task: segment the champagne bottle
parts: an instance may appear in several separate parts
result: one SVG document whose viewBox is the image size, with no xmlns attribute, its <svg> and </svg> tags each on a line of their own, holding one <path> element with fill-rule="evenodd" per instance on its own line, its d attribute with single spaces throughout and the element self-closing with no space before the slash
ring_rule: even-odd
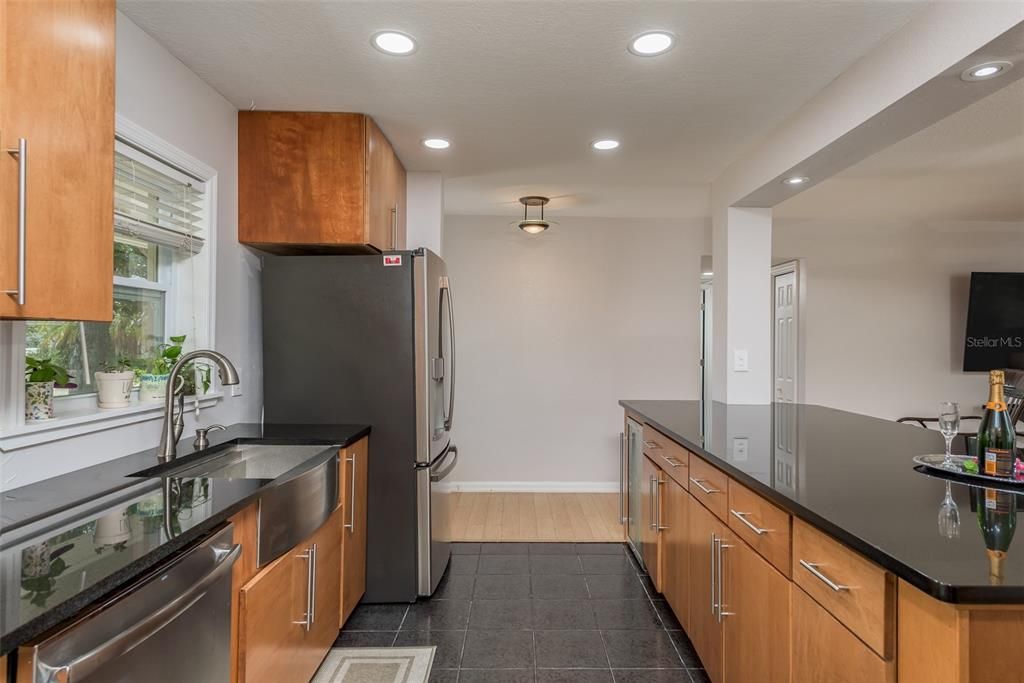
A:
<svg viewBox="0 0 1024 683">
<path fill-rule="evenodd" d="M 1004 394 L 1005 377 L 1003 370 L 991 370 L 990 375 L 990 390 L 989 397 L 977 435 L 977 456 L 980 470 L 988 476 L 1012 477 L 1014 472 L 1014 452 L 1016 436 L 1008 414 Z"/>
<path fill-rule="evenodd" d="M 1017 494 L 987 488 L 983 489 L 972 487 L 971 492 L 978 497 L 974 499 L 976 505 L 978 522 L 983 536 L 990 565 L 990 582 L 994 585 L 1002 584 L 1004 574 L 1004 563 L 1015 532 L 1017 516 Z"/>
</svg>

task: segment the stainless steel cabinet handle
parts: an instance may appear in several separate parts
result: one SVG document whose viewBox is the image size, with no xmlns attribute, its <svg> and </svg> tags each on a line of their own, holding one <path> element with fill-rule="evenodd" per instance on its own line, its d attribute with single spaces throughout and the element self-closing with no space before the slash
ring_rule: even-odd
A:
<svg viewBox="0 0 1024 683">
<path fill-rule="evenodd" d="M 652 441 L 647 440 L 643 442 L 644 447 L 653 450 L 660 450 L 661 446 L 656 443 Z"/>
<path fill-rule="evenodd" d="M 619 449 L 619 473 L 620 477 L 619 498 L 620 524 L 626 524 L 625 499 L 625 481 L 626 477 L 625 473 L 626 463 L 625 432 L 620 432 Z"/>
<path fill-rule="evenodd" d="M 717 564 L 718 574 L 717 580 L 718 590 L 718 612 L 717 619 L 718 623 L 722 622 L 723 617 L 733 615 L 736 613 L 723 611 L 725 603 L 724 588 L 724 549 L 735 547 L 724 542 L 724 539 L 719 539 L 718 544 L 718 560 Z"/>
<path fill-rule="evenodd" d="M 315 622 L 316 592 L 317 580 L 317 553 L 318 549 L 317 544 L 314 543 L 311 548 L 310 568 L 309 588 L 309 605 L 308 609 L 309 621 L 311 627 Z"/>
<path fill-rule="evenodd" d="M 709 489 L 702 484 L 707 480 L 700 479 L 696 479 L 691 477 L 688 479 L 702 491 L 706 494 L 710 494 L 721 493 L 721 491 L 716 489 Z"/>
<path fill-rule="evenodd" d="M 398 236 L 398 206 L 396 205 L 391 209 L 392 225 L 392 237 L 391 246 L 392 250 L 397 250 L 398 246 L 397 242 Z"/>
<path fill-rule="evenodd" d="M 746 516 L 752 514 L 748 512 L 740 512 L 730 509 L 730 513 L 742 522 L 756 534 L 761 536 L 774 530 L 761 528 L 753 524 L 748 520 L 747 521 Z"/>
<path fill-rule="evenodd" d="M 654 505 L 655 489 L 655 479 L 652 475 L 649 480 L 649 512 L 650 516 L 649 529 L 656 529 L 657 523 L 655 519 Z"/>
<path fill-rule="evenodd" d="M 848 591 L 851 587 L 849 586 L 837 584 L 824 574 L 818 570 L 819 564 L 811 563 L 801 559 L 798 563 L 813 575 L 824 583 L 835 592 Z"/>
<path fill-rule="evenodd" d="M 717 616 L 716 589 L 715 575 L 716 561 L 716 555 L 718 540 L 715 533 L 711 532 L 711 539 L 710 564 L 710 578 L 711 612 L 712 616 Z"/>
<path fill-rule="evenodd" d="M 344 528 L 349 529 L 351 534 L 354 532 L 355 526 L 356 488 L 356 459 L 354 455 L 346 458 L 347 461 L 351 463 L 350 484 L 349 522 L 344 524 Z"/>
<path fill-rule="evenodd" d="M 18 158 L 18 266 L 17 289 L 3 291 L 17 300 L 18 306 L 24 306 L 26 298 L 26 240 L 27 218 L 27 168 L 28 162 L 27 139 L 19 138 L 17 149 L 8 149 L 8 153 Z"/>
<path fill-rule="evenodd" d="M 677 459 L 671 456 L 662 456 L 664 460 L 670 464 L 674 468 L 682 467 L 682 463 Z"/>
<path fill-rule="evenodd" d="M 307 560 L 307 573 L 306 600 L 305 611 L 302 620 L 291 623 L 302 626 L 305 631 L 309 631 L 312 625 L 313 609 L 312 605 L 313 599 L 313 575 L 315 571 L 314 549 L 311 547 L 294 557 Z"/>
<path fill-rule="evenodd" d="M 662 525 L 661 515 L 662 513 L 662 509 L 660 496 L 661 486 L 666 483 L 665 480 L 661 480 L 660 476 L 656 478 L 655 491 L 655 508 L 656 512 L 655 519 L 656 520 L 655 529 L 659 531 L 668 529 L 670 527 Z"/>
</svg>

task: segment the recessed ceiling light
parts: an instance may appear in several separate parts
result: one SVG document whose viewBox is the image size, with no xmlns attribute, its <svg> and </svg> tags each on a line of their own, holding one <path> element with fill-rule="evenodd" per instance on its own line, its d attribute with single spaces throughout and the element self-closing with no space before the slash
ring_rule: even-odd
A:
<svg viewBox="0 0 1024 683">
<path fill-rule="evenodd" d="M 612 150 L 617 148 L 621 145 L 618 140 L 610 139 L 603 139 L 592 142 L 592 148 L 596 150 L 603 151 Z"/>
<path fill-rule="evenodd" d="M 675 45 L 675 36 L 671 33 L 666 31 L 656 30 L 642 33 L 636 36 L 630 41 L 628 49 L 631 53 L 640 56 L 654 56 L 662 54 L 670 50 Z"/>
<path fill-rule="evenodd" d="M 805 176 L 791 176 L 786 178 L 782 182 L 786 185 L 793 186 L 797 186 L 805 184 L 809 181 L 809 178 Z"/>
<path fill-rule="evenodd" d="M 429 149 L 440 150 L 448 149 L 451 145 L 450 141 L 440 138 L 429 138 L 422 141 L 422 144 Z"/>
<path fill-rule="evenodd" d="M 993 61 L 969 67 L 961 75 L 961 79 L 965 81 L 978 81 L 987 80 L 1001 75 L 1013 67 L 1013 63 L 1006 61 Z"/>
<path fill-rule="evenodd" d="M 395 31 L 381 31 L 373 35 L 372 40 L 372 45 L 380 51 L 390 55 L 395 55 L 402 56 L 411 54 L 416 51 L 417 45 L 414 39 L 407 34 Z"/>
</svg>

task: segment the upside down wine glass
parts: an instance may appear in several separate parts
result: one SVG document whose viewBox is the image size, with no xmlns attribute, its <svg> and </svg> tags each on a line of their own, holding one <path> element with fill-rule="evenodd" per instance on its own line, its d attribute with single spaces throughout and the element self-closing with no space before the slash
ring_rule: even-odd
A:
<svg viewBox="0 0 1024 683">
<path fill-rule="evenodd" d="M 945 440 L 945 455 L 943 463 L 943 467 L 951 470 L 956 469 L 951 456 L 951 443 L 958 433 L 959 427 L 960 416 L 958 404 L 954 402 L 943 402 L 940 406 L 939 419 L 938 417 L 939 429 Z"/>
</svg>

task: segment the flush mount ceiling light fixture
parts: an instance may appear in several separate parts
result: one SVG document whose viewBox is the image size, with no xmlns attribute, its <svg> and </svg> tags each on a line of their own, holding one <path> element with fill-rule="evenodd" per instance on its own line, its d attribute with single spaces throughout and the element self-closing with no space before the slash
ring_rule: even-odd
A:
<svg viewBox="0 0 1024 683">
<path fill-rule="evenodd" d="M 556 222 L 544 219 L 544 206 L 549 202 L 549 198 L 541 196 L 525 196 L 519 198 L 519 202 L 524 206 L 524 219 L 510 224 L 529 234 L 538 234 L 543 232 L 553 225 L 557 225 Z M 529 218 L 529 207 L 540 207 L 539 212 L 539 218 Z"/>
<path fill-rule="evenodd" d="M 669 51 L 675 45 L 675 36 L 671 32 L 660 30 L 652 30 L 640 34 L 633 37 L 628 46 L 629 52 L 635 55 L 645 57 L 655 56 L 663 54 Z"/>
<path fill-rule="evenodd" d="M 1013 63 L 1008 61 L 992 61 L 973 66 L 963 71 L 960 77 L 962 80 L 970 82 L 986 80 L 1000 76 L 1005 73 L 1013 67 Z"/>
<path fill-rule="evenodd" d="M 372 36 L 371 43 L 378 50 L 386 54 L 396 56 L 406 56 L 415 52 L 417 48 L 417 44 L 413 37 L 401 32 L 388 30 L 377 32 Z"/>
<path fill-rule="evenodd" d="M 782 184 L 789 186 L 800 186 L 805 184 L 809 182 L 809 178 L 805 176 L 791 176 L 782 180 Z"/>
<path fill-rule="evenodd" d="M 452 144 L 447 139 L 439 138 L 429 138 L 423 140 L 422 144 L 426 147 L 433 150 L 444 150 L 449 148 Z"/>
<path fill-rule="evenodd" d="M 614 150 L 620 146 L 619 140 L 609 139 L 600 139 L 602 140 L 597 140 L 591 143 L 592 148 L 599 151 L 605 151 Z"/>
</svg>

